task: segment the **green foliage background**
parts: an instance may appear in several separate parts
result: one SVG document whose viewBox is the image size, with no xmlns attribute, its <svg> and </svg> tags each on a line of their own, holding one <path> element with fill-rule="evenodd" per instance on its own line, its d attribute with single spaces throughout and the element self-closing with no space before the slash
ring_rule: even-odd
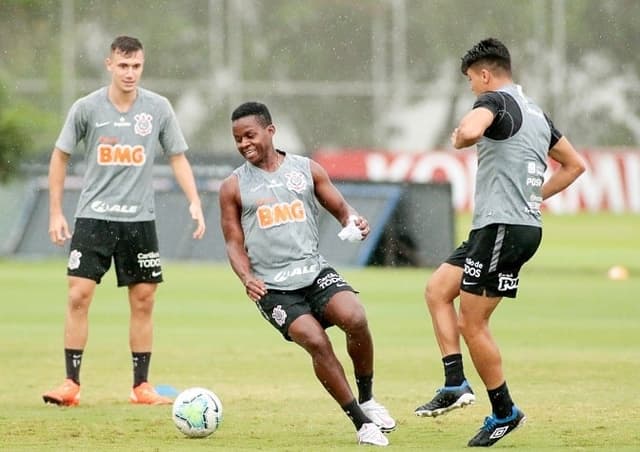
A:
<svg viewBox="0 0 640 452">
<path fill-rule="evenodd" d="M 268 102 L 279 119 L 291 121 L 307 153 L 324 146 L 380 148 L 394 131 L 393 125 L 376 123 L 376 108 L 388 109 L 401 94 L 394 88 L 384 94 L 384 105 L 374 105 L 372 98 L 357 91 L 372 80 L 375 69 L 383 82 L 395 79 L 398 66 L 393 45 L 395 39 L 405 40 L 408 90 L 408 106 L 429 99 L 428 94 L 439 92 L 438 80 L 446 73 L 456 81 L 456 92 L 449 100 L 452 109 L 458 99 L 470 96 L 465 80 L 456 69 L 460 56 L 473 42 L 490 35 L 502 38 L 512 50 L 516 77 L 553 116 L 556 105 L 563 104 L 567 114 L 559 126 L 578 146 L 637 146 L 638 135 L 624 116 L 640 116 L 640 105 L 636 102 L 640 65 L 634 44 L 640 15 L 640 2 L 629 0 L 591 0 L 556 2 L 549 0 L 409 0 L 397 2 L 386 0 L 310 0 L 302 2 L 295 0 L 137 0 L 133 1 L 7 0 L 0 3 L 0 76 L 5 82 L 8 105 L 30 105 L 29 113 L 22 121 L 32 138 L 32 148 L 46 159 L 72 100 L 106 82 L 103 60 L 113 36 L 128 33 L 142 38 L 148 55 L 143 84 L 166 95 L 176 104 L 189 92 L 206 102 L 202 122 L 188 136 L 193 149 L 200 154 L 228 153 L 234 149 L 228 131 L 228 113 L 241 101 L 256 98 Z M 327 91 L 346 83 L 354 92 L 336 96 L 297 92 L 293 83 L 325 83 Z M 563 32 L 565 66 L 554 63 L 553 45 L 559 29 Z M 457 117 L 453 110 L 444 122 L 437 145 L 446 146 L 450 130 Z M 551 91 L 552 75 L 564 70 L 567 90 L 559 94 Z M 62 91 L 69 64 L 77 78 L 69 94 Z M 372 37 L 376 26 L 387 30 L 383 42 L 374 42 Z M 565 22 L 559 25 L 554 21 L 563 3 Z M 602 106 L 600 88 L 613 100 Z M 404 10 L 406 22 L 400 25 L 395 15 Z M 288 92 L 277 83 L 292 81 Z M 596 72 L 585 61 L 597 61 Z M 67 62 L 64 55 L 69 49 L 74 53 Z"/>
</svg>

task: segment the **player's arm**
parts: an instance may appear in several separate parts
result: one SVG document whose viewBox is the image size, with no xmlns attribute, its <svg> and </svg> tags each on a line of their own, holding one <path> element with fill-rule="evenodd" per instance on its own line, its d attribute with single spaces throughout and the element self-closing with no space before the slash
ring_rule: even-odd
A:
<svg viewBox="0 0 640 452">
<path fill-rule="evenodd" d="M 193 238 L 197 239 L 201 239 L 205 232 L 206 227 L 200 200 L 191 166 L 184 153 L 174 154 L 169 157 L 169 161 L 176 179 L 178 183 L 183 191 L 189 202 L 189 211 L 193 220 L 196 222 L 196 228 L 193 234 Z"/>
<path fill-rule="evenodd" d="M 355 225 L 360 229 L 363 239 L 369 234 L 370 228 L 367 219 L 362 216 L 351 206 L 346 201 L 340 192 L 331 181 L 327 173 L 321 165 L 310 159 L 310 166 L 314 184 L 315 195 L 321 205 L 339 221 L 342 226 L 346 226 L 350 216 L 356 216 Z"/>
<path fill-rule="evenodd" d="M 244 233 L 241 222 L 241 201 L 237 176 L 231 175 L 222 182 L 219 192 L 219 200 L 221 216 L 221 227 L 225 243 L 226 251 L 231 267 L 245 287 L 246 292 L 250 299 L 254 301 L 258 300 L 267 293 L 266 286 L 262 280 L 256 278 L 251 269 L 250 261 L 245 247 L 244 238 Z"/>
<path fill-rule="evenodd" d="M 471 110 L 463 117 L 458 125 L 451 134 L 451 144 L 457 149 L 469 147 L 477 143 L 484 134 L 486 130 L 492 123 L 494 119 L 494 113 L 487 108 L 479 107 Z"/>
<path fill-rule="evenodd" d="M 566 138 L 562 136 L 549 151 L 549 156 L 561 165 L 542 186 L 542 198 L 546 199 L 563 190 L 576 180 L 586 169 L 585 163 L 580 155 Z"/>
<path fill-rule="evenodd" d="M 66 240 L 71 238 L 69 228 L 63 212 L 62 205 L 67 166 L 70 156 L 69 154 L 55 147 L 53 150 L 50 161 L 48 178 L 49 192 L 49 227 L 48 231 L 51 241 L 57 245 L 62 246 Z"/>
</svg>

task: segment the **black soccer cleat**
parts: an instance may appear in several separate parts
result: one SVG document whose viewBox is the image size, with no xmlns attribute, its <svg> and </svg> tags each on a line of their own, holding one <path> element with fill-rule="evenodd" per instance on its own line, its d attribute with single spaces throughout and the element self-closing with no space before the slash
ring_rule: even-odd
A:
<svg viewBox="0 0 640 452">
<path fill-rule="evenodd" d="M 475 403 L 475 396 L 466 379 L 460 386 L 446 386 L 438 389 L 434 398 L 429 402 L 415 409 L 414 413 L 419 416 L 435 417 L 446 413 L 454 409 L 463 407 Z"/>
<path fill-rule="evenodd" d="M 505 436 L 523 425 L 526 420 L 525 414 L 517 407 L 513 405 L 512 413 L 509 417 L 501 419 L 496 418 L 494 414 L 485 418 L 484 424 L 477 433 L 468 443 L 468 447 L 490 447 Z"/>
</svg>

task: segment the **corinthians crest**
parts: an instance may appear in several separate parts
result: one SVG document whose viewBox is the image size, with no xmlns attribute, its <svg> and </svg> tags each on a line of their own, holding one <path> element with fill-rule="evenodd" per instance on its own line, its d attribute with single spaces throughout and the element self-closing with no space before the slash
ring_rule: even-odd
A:
<svg viewBox="0 0 640 452">
<path fill-rule="evenodd" d="M 144 136 L 149 135 L 152 131 L 152 119 L 153 119 L 151 115 L 147 113 L 140 113 L 134 116 L 135 121 L 134 131 L 137 135 Z"/>
<path fill-rule="evenodd" d="M 287 180 L 286 185 L 288 189 L 297 193 L 302 193 L 306 188 L 307 184 L 306 180 L 304 176 L 301 172 L 297 171 L 292 171 L 285 174 Z"/>
<path fill-rule="evenodd" d="M 272 313 L 272 317 L 279 326 L 282 326 L 285 322 L 287 317 L 287 313 L 283 310 L 281 305 L 277 305 L 273 310 Z"/>
</svg>

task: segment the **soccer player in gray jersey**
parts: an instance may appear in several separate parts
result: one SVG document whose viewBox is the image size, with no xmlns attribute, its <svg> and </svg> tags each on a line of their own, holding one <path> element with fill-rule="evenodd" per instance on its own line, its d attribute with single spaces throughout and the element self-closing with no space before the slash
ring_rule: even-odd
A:
<svg viewBox="0 0 640 452">
<path fill-rule="evenodd" d="M 385 408 L 374 399 L 372 394 L 373 360 L 373 343 L 364 309 L 354 290 L 319 254 L 318 202 L 345 227 L 350 221 L 353 228 L 358 228 L 363 240 L 369 232 L 368 222 L 347 203 L 321 166 L 307 158 L 286 153 L 274 148 L 273 139 L 276 129 L 266 105 L 249 101 L 232 112 L 232 130 L 237 148 L 246 162 L 222 183 L 219 195 L 222 229 L 231 266 L 262 315 L 288 340 L 296 343 L 309 353 L 316 376 L 353 422 L 359 443 L 386 446 L 389 441 L 383 433 L 394 430 L 397 424 Z M 358 390 L 358 400 L 354 397 L 343 368 L 335 354 L 325 329 L 333 324 L 345 332 L 348 353 L 352 361 Z"/>
<path fill-rule="evenodd" d="M 159 395 L 147 381 L 152 345 L 152 314 L 157 284 L 163 281 L 155 224 L 154 195 L 152 185 L 152 168 L 155 156 L 164 150 L 178 183 L 189 201 L 189 212 L 196 224 L 193 238 L 201 239 L 206 229 L 203 214 L 191 167 L 185 155 L 188 148 L 169 101 L 161 96 L 137 86 L 144 67 L 143 47 L 139 39 L 120 35 L 113 42 L 105 66 L 111 74 L 111 84 L 76 101 L 71 108 L 51 156 L 49 174 L 50 208 L 49 235 L 52 242 L 61 246 L 71 238 L 68 266 L 68 299 L 64 330 L 66 379 L 61 386 L 42 395 L 45 402 L 68 406 L 78 405 L 80 396 L 80 367 L 88 336 L 88 312 L 96 286 L 114 261 L 118 286 L 127 286 L 130 309 L 130 327 L 129 340 L 134 368 L 133 387 L 129 398 L 132 403 L 156 405 L 172 403 L 172 399 Z M 65 176 L 68 162 L 82 140 L 84 145 L 86 167 L 84 182 L 75 214 L 75 226 L 72 236 L 62 209 Z"/>
<path fill-rule="evenodd" d="M 416 415 L 433 417 L 475 402 L 475 396 L 464 375 L 459 336 L 463 336 L 475 367 L 487 390 L 493 411 L 478 432 L 469 442 L 469 446 L 490 446 L 524 423 L 526 415 L 512 402 L 502 369 L 500 352 L 490 332 L 488 319 L 503 297 L 515 298 L 518 289 L 520 269 L 536 252 L 542 237 L 541 202 L 573 183 L 585 169 L 582 159 L 567 139 L 562 136 L 539 107 L 523 94 L 522 88 L 512 81 L 510 53 L 499 40 L 491 38 L 480 41 L 462 57 L 461 69 L 477 98 L 472 110 L 465 115 L 451 135 L 451 142 L 456 149 L 466 148 L 476 144 L 478 156 L 474 214 L 469 236 L 432 275 L 426 287 L 425 297 L 444 365 L 445 383 L 433 399 L 415 410 Z M 548 179 L 544 181 L 548 156 L 560 165 Z M 458 313 L 453 301 L 460 296 Z"/>
</svg>

